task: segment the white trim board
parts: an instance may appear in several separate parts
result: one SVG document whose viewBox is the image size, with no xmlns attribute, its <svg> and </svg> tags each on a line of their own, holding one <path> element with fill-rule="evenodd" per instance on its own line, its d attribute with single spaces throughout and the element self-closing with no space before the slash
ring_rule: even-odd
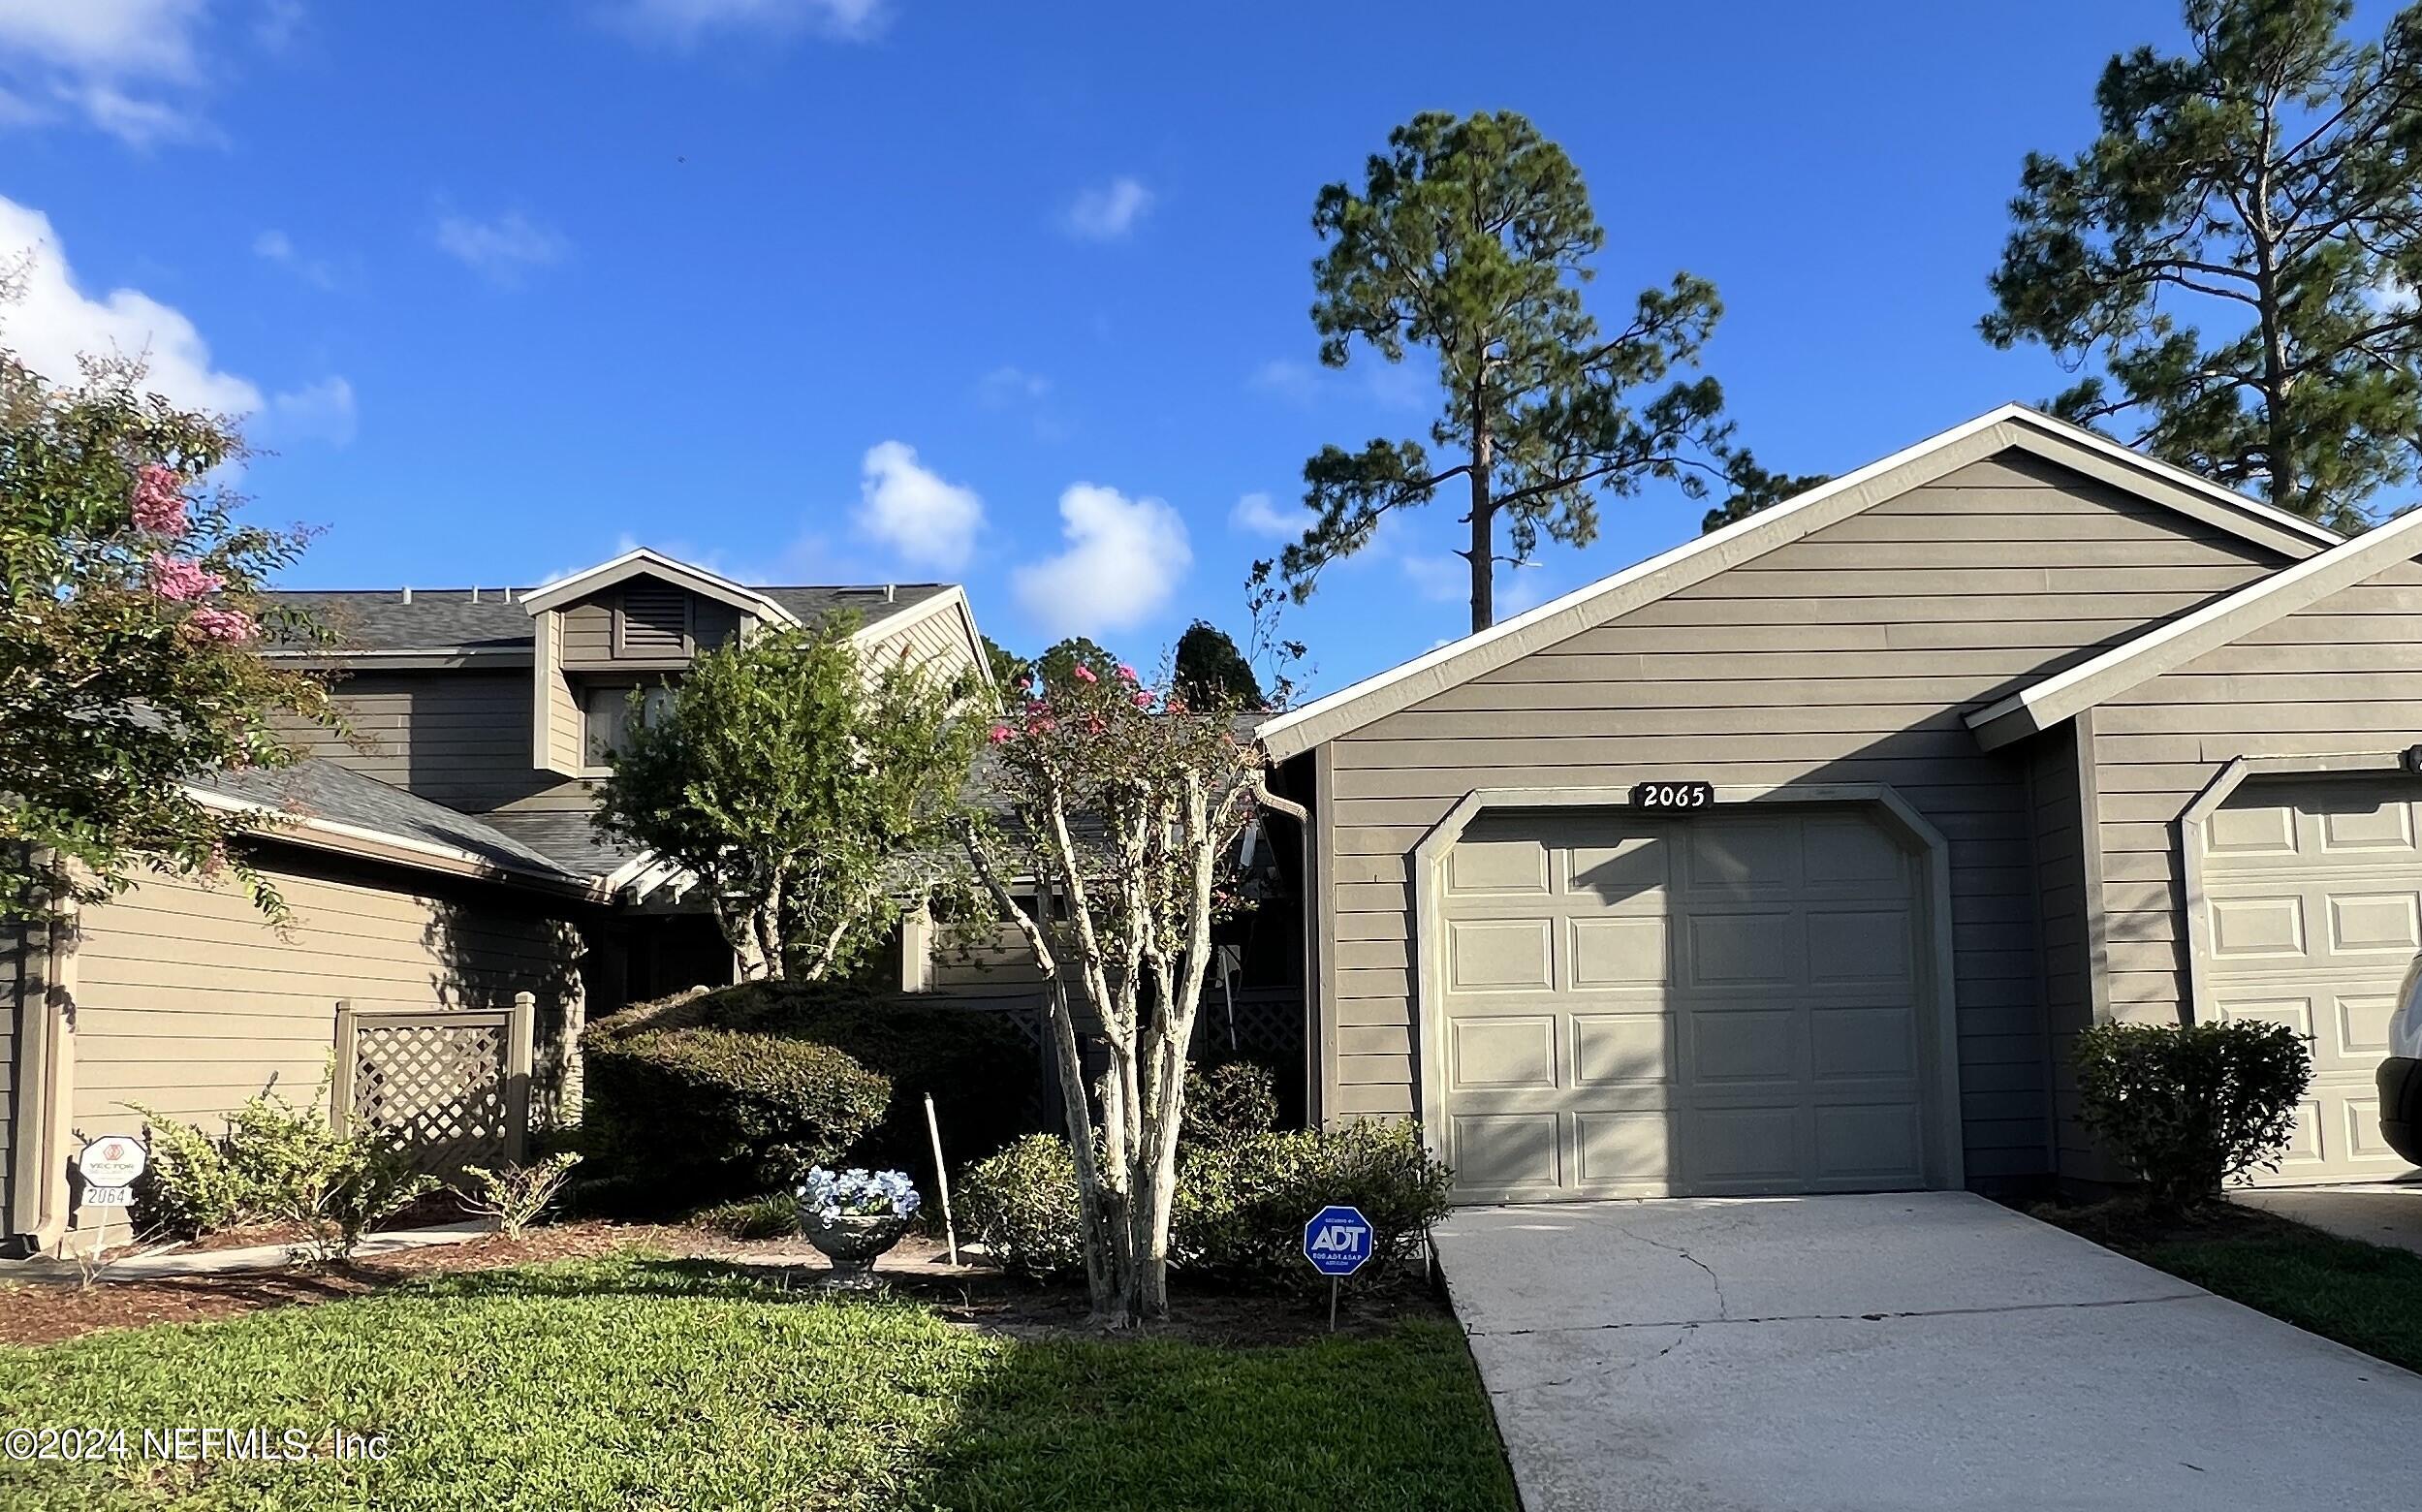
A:
<svg viewBox="0 0 2422 1512">
<path fill-rule="evenodd" d="M 533 617 L 635 576 L 647 575 L 660 577 L 693 592 L 732 605 L 764 620 L 788 625 L 800 623 L 795 615 L 770 599 L 728 579 L 648 549 L 637 548 L 610 560 L 525 594 L 520 603 Z"/>
<path fill-rule="evenodd" d="M 1767 510 L 1633 565 L 1612 576 L 1266 722 L 1255 732 L 1274 761 L 1287 759 L 1537 650 L 1701 582 L 1976 461 L 2012 449 L 2025 451 L 2296 558 L 2308 558 L 2342 544 L 2340 537 L 2319 525 L 2233 492 L 2182 468 L 2139 455 L 2109 439 L 2016 404 L 2005 405 Z"/>
<path fill-rule="evenodd" d="M 1966 722 L 1984 748 L 1994 749 L 2050 727 L 2360 583 L 2422 551 L 2422 510 L 2415 510 L 2295 564 L 1966 715 Z"/>
</svg>

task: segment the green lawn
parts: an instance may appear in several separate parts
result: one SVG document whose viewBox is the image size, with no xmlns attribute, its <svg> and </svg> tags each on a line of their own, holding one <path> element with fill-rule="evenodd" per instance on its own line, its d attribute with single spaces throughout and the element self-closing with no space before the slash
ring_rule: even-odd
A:
<svg viewBox="0 0 2422 1512">
<path fill-rule="evenodd" d="M 2161 1222 L 2125 1204 L 2043 1215 L 2127 1255 L 2225 1297 L 2409 1370 L 2422 1370 L 2422 1255 L 2329 1235 L 2306 1225 L 2242 1208 L 2222 1207 L 2194 1218 Z"/>
<path fill-rule="evenodd" d="M 1149 1508 L 1513 1508 L 1513 1494 L 1483 1394 L 1460 1334 L 1434 1321 L 1297 1346 L 1232 1349 L 1166 1340 L 1015 1342 L 953 1327 L 912 1303 L 830 1302 L 682 1262 L 630 1258 L 461 1276 L 357 1301 L 277 1309 L 221 1323 L 104 1334 L 39 1349 L 0 1349 L 0 1428 L 49 1425 L 379 1431 L 393 1446 L 387 1461 L 75 1466 L 0 1464 L 0 1506 L 416 1507 Z"/>
</svg>

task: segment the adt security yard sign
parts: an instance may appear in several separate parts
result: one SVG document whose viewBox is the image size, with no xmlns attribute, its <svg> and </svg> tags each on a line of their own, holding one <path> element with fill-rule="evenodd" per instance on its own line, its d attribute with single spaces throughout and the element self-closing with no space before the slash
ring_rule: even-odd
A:
<svg viewBox="0 0 2422 1512">
<path fill-rule="evenodd" d="M 1374 1230 L 1365 1215 L 1352 1206 L 1332 1206 L 1321 1211 L 1305 1226 L 1304 1252 L 1314 1268 L 1327 1276 L 1341 1277 L 1353 1275 L 1372 1258 Z"/>
</svg>

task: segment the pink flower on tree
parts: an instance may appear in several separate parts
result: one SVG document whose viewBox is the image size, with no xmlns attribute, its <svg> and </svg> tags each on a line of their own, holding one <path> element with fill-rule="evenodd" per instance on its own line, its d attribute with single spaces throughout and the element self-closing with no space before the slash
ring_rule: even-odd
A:
<svg viewBox="0 0 2422 1512">
<path fill-rule="evenodd" d="M 1097 677 L 1085 666 L 1079 664 L 1073 670 L 1073 677 L 1078 680 L 1089 685 L 1098 681 Z"/>
<path fill-rule="evenodd" d="M 990 742 L 994 745 L 1005 744 L 1014 739 L 1014 734 L 1007 725 L 994 725 L 989 733 Z"/>
<path fill-rule="evenodd" d="M 139 469 L 131 502 L 132 519 L 137 528 L 148 533 L 172 537 L 183 535 L 188 524 L 182 480 L 172 468 L 149 462 Z"/>
<path fill-rule="evenodd" d="M 258 633 L 258 623 L 251 615 L 237 610 L 205 606 L 194 610 L 186 621 L 187 628 L 200 639 L 223 643 L 236 643 L 250 640 Z"/>
<path fill-rule="evenodd" d="M 1117 668 L 1117 674 L 1120 679 L 1132 683 L 1138 680 L 1137 673 L 1131 665 L 1121 663 Z"/>
<path fill-rule="evenodd" d="M 152 591 L 161 599 L 173 603 L 190 603 L 219 591 L 225 584 L 225 579 L 204 569 L 191 559 L 167 553 L 155 553 L 150 560 Z"/>
<path fill-rule="evenodd" d="M 1154 702 L 1154 696 L 1148 690 L 1138 690 L 1133 696 L 1134 706 L 1140 709 L 1148 709 Z"/>
</svg>

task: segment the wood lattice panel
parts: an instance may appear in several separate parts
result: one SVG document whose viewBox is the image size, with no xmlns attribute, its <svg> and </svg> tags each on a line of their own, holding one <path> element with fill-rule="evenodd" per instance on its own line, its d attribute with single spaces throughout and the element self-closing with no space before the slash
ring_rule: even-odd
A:
<svg viewBox="0 0 2422 1512">
<path fill-rule="evenodd" d="M 467 1163 L 494 1164 L 509 1154 L 512 1109 L 508 1058 L 510 1026 L 503 1014 L 465 1014 L 386 1021 L 364 1018 L 355 1024 L 351 1114 L 354 1123 L 390 1133 L 419 1170 L 449 1175 Z"/>
</svg>

